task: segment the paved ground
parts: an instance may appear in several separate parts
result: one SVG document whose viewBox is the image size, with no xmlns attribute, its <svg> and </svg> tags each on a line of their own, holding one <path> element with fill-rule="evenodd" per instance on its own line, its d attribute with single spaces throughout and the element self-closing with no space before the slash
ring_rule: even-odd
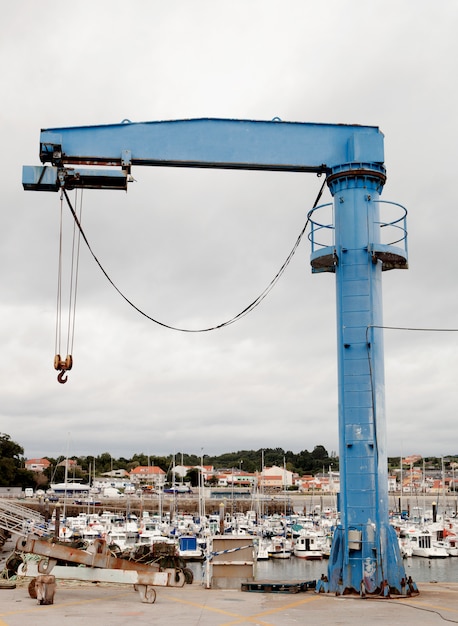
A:
<svg viewBox="0 0 458 626">
<path fill-rule="evenodd" d="M 182 588 L 156 588 L 157 598 L 155 604 L 144 604 L 131 586 L 58 581 L 54 604 L 49 606 L 40 606 L 28 594 L 26 578 L 13 589 L 0 589 L 0 626 L 22 626 L 29 624 L 36 626 L 118 626 L 127 624 L 165 626 L 232 626 L 249 624 L 263 626 L 286 626 L 297 624 L 366 626 L 372 624 L 413 626 L 458 623 L 458 583 L 422 583 L 419 596 L 412 598 L 383 600 L 328 596 L 309 591 L 295 594 L 244 592 L 236 590 L 207 590 L 199 584 L 186 585 Z"/>
<path fill-rule="evenodd" d="M 40 606 L 28 593 L 29 578 L 17 581 L 15 589 L 0 589 L 0 626 L 123 626 L 127 624 L 165 626 L 232 626 L 240 625 L 279 626 L 301 625 L 364 626 L 375 624 L 413 626 L 458 623 L 458 582 L 442 583 L 419 583 L 420 595 L 412 598 L 384 600 L 316 594 L 312 591 L 297 594 L 246 592 L 235 590 L 205 589 L 199 582 L 179 588 L 167 587 L 156 587 L 157 598 L 154 604 L 142 603 L 139 595 L 131 585 L 119 585 L 70 581 L 57 581 L 57 589 L 53 606 Z M 0 570 L 10 550 L 6 549 L 0 556 Z"/>
</svg>

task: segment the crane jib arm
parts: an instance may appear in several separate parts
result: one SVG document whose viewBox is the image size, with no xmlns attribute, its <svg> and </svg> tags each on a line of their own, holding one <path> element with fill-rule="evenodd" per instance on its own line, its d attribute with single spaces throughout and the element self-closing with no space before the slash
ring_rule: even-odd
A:
<svg viewBox="0 0 458 626">
<path fill-rule="evenodd" d="M 23 166 L 23 189 L 48 191 L 66 187 L 126 189 L 131 166 L 160 166 L 327 173 L 336 166 L 348 163 L 382 164 L 384 160 L 383 135 L 377 127 L 367 126 L 302 123 L 295 122 L 239 120 L 202 118 L 197 119 L 132 123 L 128 121 L 119 124 L 48 129 L 42 130 L 40 137 L 40 154 L 41 166 Z M 84 169 L 75 166 L 91 166 Z M 121 169 L 100 169 L 104 167 Z"/>
</svg>

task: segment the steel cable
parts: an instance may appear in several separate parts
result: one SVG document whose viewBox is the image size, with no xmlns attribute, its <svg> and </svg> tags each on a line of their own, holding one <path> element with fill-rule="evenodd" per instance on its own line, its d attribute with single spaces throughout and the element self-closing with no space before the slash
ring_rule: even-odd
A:
<svg viewBox="0 0 458 626">
<path fill-rule="evenodd" d="M 239 313 L 225 322 L 209 327 L 201 329 L 189 329 L 173 326 L 160 321 L 149 315 L 138 307 L 121 291 L 108 274 L 95 254 L 91 247 L 65 189 L 62 190 L 74 220 L 85 243 L 89 251 L 102 272 L 111 285 L 128 304 L 141 315 L 147 319 L 161 326 L 174 331 L 190 333 L 199 333 L 208 332 L 223 328 L 232 324 L 238 321 L 257 307 L 273 288 L 285 271 L 296 251 L 308 226 L 310 220 L 307 218 L 306 222 L 297 239 L 291 251 L 275 276 L 261 294 Z M 326 180 L 324 180 L 313 207 L 316 207 L 322 194 Z"/>
</svg>

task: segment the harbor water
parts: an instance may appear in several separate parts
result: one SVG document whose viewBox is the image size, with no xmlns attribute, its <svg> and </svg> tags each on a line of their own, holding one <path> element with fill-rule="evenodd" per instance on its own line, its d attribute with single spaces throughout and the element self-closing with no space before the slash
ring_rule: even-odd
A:
<svg viewBox="0 0 458 626">
<path fill-rule="evenodd" d="M 312 561 L 292 556 L 288 559 L 270 559 L 266 561 L 260 561 L 256 563 L 255 579 L 273 581 L 301 581 L 318 580 L 322 574 L 327 574 L 328 560 Z M 458 558 L 451 557 L 443 559 L 430 559 L 419 557 L 411 557 L 404 559 L 406 575 L 411 577 L 416 583 L 429 582 L 458 582 Z M 197 563 L 190 563 L 189 567 L 194 571 L 195 582 L 205 581 L 205 564 Z"/>
</svg>

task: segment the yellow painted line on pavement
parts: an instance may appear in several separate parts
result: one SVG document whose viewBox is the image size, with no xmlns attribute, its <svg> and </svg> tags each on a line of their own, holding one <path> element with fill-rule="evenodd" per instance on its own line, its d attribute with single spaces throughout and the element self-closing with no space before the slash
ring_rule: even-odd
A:
<svg viewBox="0 0 458 626">
<path fill-rule="evenodd" d="M 219 625 L 222 626 L 231 626 L 236 624 L 240 624 L 244 622 L 253 622 L 257 624 L 267 624 L 259 619 L 261 618 L 280 613 L 286 610 L 292 609 L 311 602 L 317 601 L 319 598 L 315 596 L 294 602 L 292 602 L 258 613 Z"/>
<path fill-rule="evenodd" d="M 318 600 L 318 597 L 311 597 L 282 605 L 271 609 L 250 615 L 242 615 L 239 613 L 218 608 L 205 604 L 190 601 L 175 597 L 169 597 L 170 600 L 182 604 L 192 606 L 199 609 L 234 618 L 231 620 L 220 624 L 220 626 L 228 626 L 245 623 L 255 623 L 261 626 L 274 626 L 269 622 L 261 621 L 261 618 L 271 615 L 283 612 L 284 611 L 293 608 Z"/>
<path fill-rule="evenodd" d="M 168 599 L 180 604 L 182 604 L 190 606 L 211 612 L 221 614 L 232 617 L 237 618 L 237 619 L 241 617 L 239 613 L 234 612 L 221 609 L 205 604 L 181 599 L 183 598 L 173 597 L 169 597 Z"/>
<path fill-rule="evenodd" d="M 0 612 L 0 622 L 0 626 L 9 626 L 8 623 L 1 619 L 10 616 L 26 614 L 56 610 L 62 607 L 67 607 L 91 604 L 116 598 L 120 598 L 131 594 L 124 592 L 125 593 L 116 594 L 111 596 L 107 596 L 85 600 L 71 601 L 49 605 L 41 605 L 35 604 L 33 608 L 28 608 L 11 611 Z"/>
</svg>

